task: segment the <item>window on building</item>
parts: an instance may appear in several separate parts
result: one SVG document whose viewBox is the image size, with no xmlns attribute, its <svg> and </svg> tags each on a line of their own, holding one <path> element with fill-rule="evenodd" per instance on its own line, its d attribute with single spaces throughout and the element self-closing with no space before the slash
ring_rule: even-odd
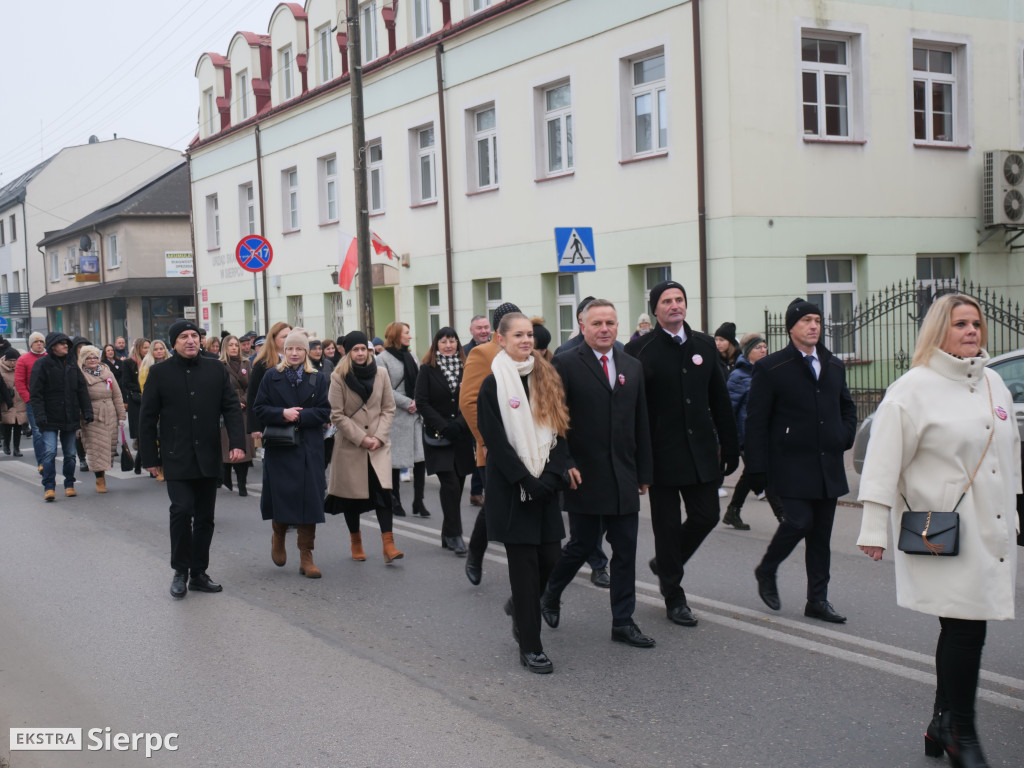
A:
<svg viewBox="0 0 1024 768">
<path fill-rule="evenodd" d="M 630 76 L 630 112 L 632 116 L 632 143 L 630 155 L 638 157 L 662 152 L 667 149 L 668 130 L 667 87 L 665 57 L 663 51 L 656 54 L 627 60 Z"/>
<path fill-rule="evenodd" d="M 802 38 L 802 53 L 801 82 L 804 135 L 821 138 L 848 138 L 851 134 L 852 71 L 850 38 L 825 36 L 817 32 L 807 32 Z"/>
<path fill-rule="evenodd" d="M 543 146 L 544 158 L 541 166 L 545 175 L 557 175 L 573 169 L 574 165 L 573 150 L 573 118 L 571 98 L 571 88 L 568 81 L 551 87 L 542 88 L 543 110 Z"/>
<path fill-rule="evenodd" d="M 376 0 L 372 0 L 361 7 L 360 14 L 363 63 L 371 62 L 378 57 L 377 35 Z"/>
<path fill-rule="evenodd" d="M 12 293 L 21 293 L 21 285 L 20 274 L 16 269 L 12 274 L 12 286 L 13 284 Z"/>
<path fill-rule="evenodd" d="M 958 257 L 954 254 L 931 254 L 927 255 L 918 255 L 916 259 L 916 275 L 918 286 L 918 292 L 919 314 L 922 319 L 935 298 L 956 289 L 955 281 L 958 276 Z"/>
<path fill-rule="evenodd" d="M 8 283 L 8 276 L 5 274 L 0 275 L 0 295 L 6 296 L 9 292 Z M 7 300 L 5 298 L 5 303 Z"/>
<path fill-rule="evenodd" d="M 215 131 L 215 115 L 213 89 L 211 88 L 203 91 L 203 108 L 205 115 L 206 135 L 212 135 Z"/>
<path fill-rule="evenodd" d="M 208 249 L 215 249 L 220 247 L 220 221 L 218 195 L 214 194 L 206 197 L 207 242 Z"/>
<path fill-rule="evenodd" d="M 256 226 L 254 188 L 252 183 L 248 183 L 239 186 L 240 235 L 250 235 L 256 233 Z"/>
<path fill-rule="evenodd" d="M 292 295 L 287 297 L 287 322 L 293 327 L 305 327 L 303 305 L 303 295 Z"/>
<path fill-rule="evenodd" d="M 436 152 L 434 128 L 432 124 L 411 130 L 413 180 L 413 204 L 432 202 L 437 199 L 435 170 L 436 166 Z"/>
<path fill-rule="evenodd" d="M 338 222 L 338 208 L 337 191 L 338 187 L 337 172 L 337 160 L 335 155 L 318 158 L 319 202 L 320 223 Z"/>
<path fill-rule="evenodd" d="M 5 224 L 1 219 L 0 221 L 0 245 L 4 245 L 6 243 Z"/>
<path fill-rule="evenodd" d="M 120 267 L 121 263 L 118 246 L 117 234 L 112 234 L 108 236 L 107 248 L 108 268 L 111 269 L 115 269 Z"/>
<path fill-rule="evenodd" d="M 670 265 L 664 264 L 658 264 L 654 265 L 646 265 L 643 272 L 644 278 L 644 288 L 643 303 L 645 307 L 649 307 L 650 303 L 650 294 L 651 288 L 663 281 L 671 280 L 671 269 Z"/>
<path fill-rule="evenodd" d="M 326 83 L 333 79 L 334 75 L 333 68 L 333 52 L 331 32 L 331 24 L 327 24 L 316 30 L 317 42 L 317 56 L 319 80 L 320 84 Z"/>
<path fill-rule="evenodd" d="M 49 278 L 50 282 L 59 282 L 61 274 L 59 260 L 59 252 L 55 250 L 48 252 L 49 260 Z"/>
<path fill-rule="evenodd" d="M 482 10 L 489 6 L 493 3 L 493 0 L 471 0 L 471 12 L 474 13 Z"/>
<path fill-rule="evenodd" d="M 63 271 L 64 275 L 74 275 L 77 270 L 77 254 L 75 246 L 69 246 L 66 250 L 66 254 Z"/>
<path fill-rule="evenodd" d="M 238 105 L 238 115 L 240 120 L 246 120 L 249 116 L 249 81 L 247 71 L 244 70 L 236 75 L 236 93 L 237 91 L 236 101 Z"/>
<path fill-rule="evenodd" d="M 498 188 L 498 178 L 496 112 L 493 104 L 470 112 L 471 130 L 474 140 L 472 153 L 471 176 L 470 188 L 475 191 Z"/>
<path fill-rule="evenodd" d="M 491 323 L 492 327 L 496 330 L 494 323 L 494 310 L 498 308 L 502 303 L 502 290 L 501 279 L 491 280 L 486 281 L 485 286 L 486 308 L 488 317 Z"/>
<path fill-rule="evenodd" d="M 571 337 L 578 327 L 575 316 L 575 312 L 577 292 L 576 273 L 559 273 L 556 277 L 556 298 L 558 325 L 558 343 L 556 347 L 564 343 Z"/>
<path fill-rule="evenodd" d="M 280 97 L 282 101 L 286 101 L 292 98 L 294 94 L 293 80 L 292 75 L 292 49 L 290 44 L 279 51 L 279 62 L 278 73 L 280 80 Z"/>
<path fill-rule="evenodd" d="M 962 103 L 957 74 L 961 63 L 957 60 L 965 54 L 965 46 L 955 46 L 915 41 L 913 51 L 913 92 L 914 136 L 916 141 L 942 143 L 963 142 L 957 134 L 958 106 Z"/>
<path fill-rule="evenodd" d="M 282 219 L 285 231 L 293 231 L 298 230 L 300 226 L 298 176 L 296 167 L 282 171 L 283 212 Z"/>
<path fill-rule="evenodd" d="M 430 337 L 432 340 L 434 336 L 441 327 L 441 305 L 439 284 L 427 286 L 426 290 L 427 300 L 427 314 Z"/>
<path fill-rule="evenodd" d="M 9 220 L 10 224 L 10 239 L 12 243 L 17 241 L 16 215 L 11 215 Z"/>
<path fill-rule="evenodd" d="M 816 257 L 807 258 L 807 300 L 822 308 L 824 313 L 822 341 L 835 354 L 851 354 L 855 352 L 854 339 L 846 334 L 846 325 L 852 317 L 856 303 L 856 288 L 855 263 L 853 257 Z"/>
<path fill-rule="evenodd" d="M 369 204 L 369 211 L 372 214 L 384 212 L 384 196 L 383 161 L 382 144 L 380 140 L 368 142 L 366 155 L 367 159 L 367 169 Z"/>
<path fill-rule="evenodd" d="M 430 33 L 430 29 L 429 10 L 430 0 L 413 0 L 412 4 L 414 36 L 417 39 L 424 37 Z"/>
</svg>

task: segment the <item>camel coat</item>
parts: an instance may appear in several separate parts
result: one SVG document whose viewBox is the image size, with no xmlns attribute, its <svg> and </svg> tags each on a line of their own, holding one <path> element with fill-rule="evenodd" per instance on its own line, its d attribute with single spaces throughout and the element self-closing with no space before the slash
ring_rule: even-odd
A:
<svg viewBox="0 0 1024 768">
<path fill-rule="evenodd" d="M 126 419 L 126 414 L 120 389 L 115 376 L 107 366 L 101 364 L 101 375 L 97 377 L 83 370 L 82 376 L 85 380 L 93 412 L 93 421 L 89 423 L 82 422 L 81 432 L 90 471 L 96 472 L 110 470 L 119 439 L 118 422 Z"/>
<path fill-rule="evenodd" d="M 15 386 L 15 371 L 17 363 L 17 359 L 0 359 L 0 374 L 4 385 L 14 392 L 13 399 L 13 408 L 3 408 L 2 423 L 10 425 L 17 424 L 24 425 L 28 423 L 27 418 L 25 402 Z"/>
<path fill-rule="evenodd" d="M 339 498 L 364 499 L 369 497 L 367 457 L 383 489 L 392 489 L 392 467 L 389 434 L 395 414 L 395 403 L 387 370 L 379 365 L 370 398 L 366 403 L 346 385 L 339 367 L 332 373 L 328 398 L 331 408 L 331 422 L 337 429 L 330 469 L 328 494 Z M 369 434 L 382 440 L 383 446 L 372 453 L 361 446 L 362 439 Z"/>
<path fill-rule="evenodd" d="M 477 402 L 481 386 L 485 378 L 491 374 L 491 365 L 500 348 L 495 337 L 490 341 L 473 348 L 467 357 L 460 389 L 459 408 L 476 441 L 476 466 L 486 467 L 486 449 L 478 427 L 477 410 Z"/>
</svg>

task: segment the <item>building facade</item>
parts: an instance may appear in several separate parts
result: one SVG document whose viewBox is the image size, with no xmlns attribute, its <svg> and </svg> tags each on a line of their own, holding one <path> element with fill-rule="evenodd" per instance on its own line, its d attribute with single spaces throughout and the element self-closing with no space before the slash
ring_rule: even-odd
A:
<svg viewBox="0 0 1024 768">
<path fill-rule="evenodd" d="M 794 296 L 809 295 L 837 318 L 870 293 L 898 279 L 958 276 L 1021 296 L 1024 276 L 1012 250 L 1017 218 L 987 227 L 982 201 L 986 151 L 1020 149 L 1024 141 L 1024 9 L 1012 3 L 878 0 L 687 1 L 677 0 L 426 0 L 396 4 L 377 1 L 360 4 L 370 226 L 400 257 L 374 267 L 377 331 L 394 316 L 412 323 L 416 349 L 425 350 L 433 330 L 452 321 L 463 332 L 470 318 L 507 300 L 544 317 L 559 341 L 573 332 L 573 307 L 581 295 L 606 296 L 619 306 L 621 338 L 628 338 L 653 284 L 669 276 L 687 286 L 690 325 L 710 331 L 730 319 L 742 330 L 764 329 L 764 310 L 780 311 Z M 357 324 L 356 286 L 344 291 L 330 279 L 356 229 L 345 0 L 310 0 L 303 6 L 281 3 L 270 15 L 267 34 L 237 33 L 224 54 L 203 54 L 195 70 L 200 96 L 200 132 L 189 150 L 199 286 L 208 289 L 211 330 L 249 328 L 259 290 L 234 262 L 234 242 L 257 231 L 273 243 L 268 314 L 332 336 Z M 559 273 L 554 229 L 592 227 L 595 272 Z"/>
</svg>

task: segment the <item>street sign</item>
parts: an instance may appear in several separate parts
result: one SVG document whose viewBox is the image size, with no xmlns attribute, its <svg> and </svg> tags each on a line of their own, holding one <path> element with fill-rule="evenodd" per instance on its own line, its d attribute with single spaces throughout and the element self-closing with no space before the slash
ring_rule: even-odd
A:
<svg viewBox="0 0 1024 768">
<path fill-rule="evenodd" d="M 203 288 L 201 292 L 201 298 L 203 302 L 207 302 L 208 300 L 208 289 L 204 288 Z"/>
<path fill-rule="evenodd" d="M 183 309 L 183 319 L 195 321 L 197 318 L 197 311 L 195 306 L 186 305 Z"/>
<path fill-rule="evenodd" d="M 194 273 L 193 254 L 190 252 L 165 252 L 165 276 L 170 277 L 193 277 Z"/>
<path fill-rule="evenodd" d="M 266 239 L 258 235 L 249 235 L 240 240 L 236 248 L 236 260 L 243 269 L 254 273 L 263 271 L 270 265 L 273 255 L 272 245 Z"/>
<path fill-rule="evenodd" d="M 555 232 L 557 263 L 559 272 L 573 272 L 596 271 L 596 264 L 593 237 L 593 229 L 589 227 L 568 227 L 566 228 L 555 228 Z"/>
<path fill-rule="evenodd" d="M 210 312 L 208 307 L 204 307 L 202 308 L 203 320 L 209 320 L 210 318 Z"/>
<path fill-rule="evenodd" d="M 0 317 L 0 334 L 6 333 L 9 327 L 9 323 L 8 319 L 4 317 Z"/>
</svg>

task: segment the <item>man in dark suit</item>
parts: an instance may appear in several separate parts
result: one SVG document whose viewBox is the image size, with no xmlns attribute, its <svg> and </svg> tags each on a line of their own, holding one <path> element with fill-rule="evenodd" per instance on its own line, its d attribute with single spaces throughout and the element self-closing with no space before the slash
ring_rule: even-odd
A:
<svg viewBox="0 0 1024 768">
<path fill-rule="evenodd" d="M 776 570 L 801 540 L 805 540 L 805 560 L 808 583 L 805 616 L 839 624 L 846 621 L 827 600 L 830 571 L 830 541 L 837 498 L 848 492 L 843 453 L 853 445 L 856 429 L 856 408 L 845 382 L 845 365 L 820 342 L 822 315 L 820 308 L 804 299 L 795 299 L 786 310 L 786 326 L 791 344 L 755 363 L 748 399 L 745 433 L 745 464 L 751 488 L 756 494 L 764 490 L 782 500 L 783 518 L 760 564 L 754 569 L 760 596 L 769 608 L 780 611 L 781 605 L 776 582 Z"/>
<path fill-rule="evenodd" d="M 214 511 L 218 478 L 222 472 L 220 420 L 223 415 L 228 438 L 230 463 L 244 459 L 245 440 L 240 404 L 225 365 L 200 355 L 199 328 L 192 321 L 178 320 L 169 329 L 169 342 L 175 353 L 171 359 L 150 369 L 140 408 L 140 450 L 142 465 L 151 472 L 164 475 L 170 503 L 171 565 L 175 573 L 170 590 L 173 597 L 182 599 L 188 591 L 220 592 L 223 588 L 208 577 L 209 550 L 214 530 Z"/>
<path fill-rule="evenodd" d="M 683 626 L 696 626 L 697 621 L 687 604 L 682 584 L 685 565 L 718 522 L 720 516 L 718 491 L 723 477 L 734 472 L 740 462 L 737 429 L 713 337 L 694 331 L 685 323 L 687 303 L 684 287 L 675 281 L 663 281 L 650 290 L 650 308 L 658 320 L 651 332 L 628 343 L 624 351 L 640 360 L 644 373 L 653 455 L 653 481 L 650 498 L 656 557 L 650 567 L 658 576 L 670 621 Z M 686 520 L 682 521 L 680 499 L 685 504 Z"/>
<path fill-rule="evenodd" d="M 565 503 L 575 534 L 556 564 L 541 599 L 542 616 L 552 628 L 558 625 L 560 596 L 606 532 L 613 554 L 610 564 L 610 597 L 612 613 L 612 640 L 638 647 L 653 647 L 656 641 L 643 634 L 632 618 L 635 607 L 635 564 L 640 504 L 638 494 L 645 494 L 653 478 L 649 426 L 641 363 L 613 347 L 619 328 L 614 304 L 602 299 L 593 299 L 582 312 L 582 333 L 584 343 L 552 359 L 562 378 L 570 417 L 570 428 L 567 438 L 570 456 L 570 489 L 565 494 Z"/>
</svg>

